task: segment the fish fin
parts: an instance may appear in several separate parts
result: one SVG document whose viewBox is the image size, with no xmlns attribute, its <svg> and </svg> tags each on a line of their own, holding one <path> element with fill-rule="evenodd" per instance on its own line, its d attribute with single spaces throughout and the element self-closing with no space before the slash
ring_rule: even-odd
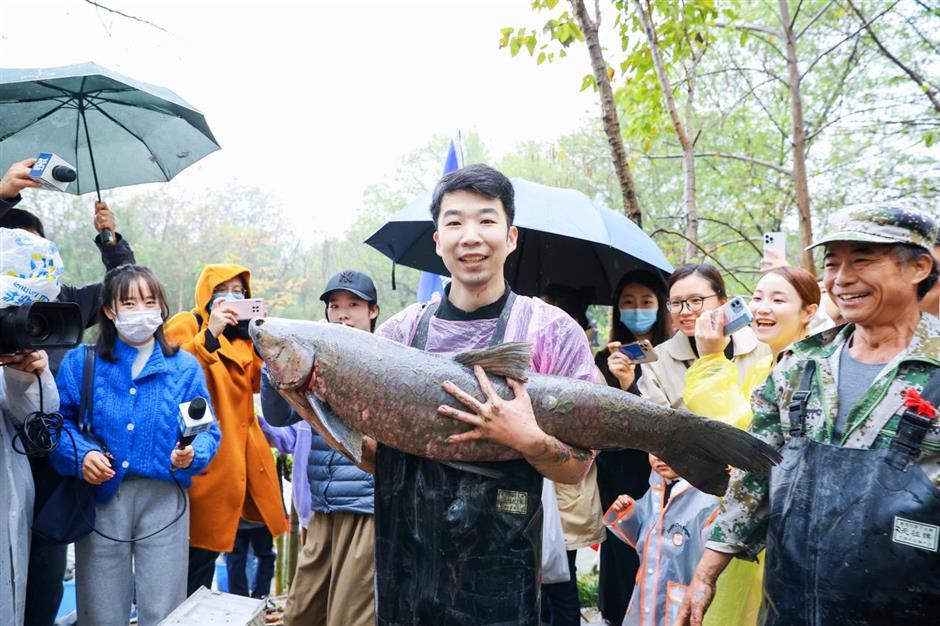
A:
<svg viewBox="0 0 940 626">
<path fill-rule="evenodd" d="M 698 416 L 682 411 L 679 415 L 682 422 L 673 432 L 668 445 L 661 450 L 650 450 L 676 471 L 676 473 L 701 491 L 716 495 L 725 495 L 729 478 L 728 465 L 753 473 L 764 474 L 783 459 L 776 449 L 747 432 L 719 421 Z"/>
<path fill-rule="evenodd" d="M 531 361 L 531 344 L 522 342 L 510 342 L 488 348 L 466 351 L 455 355 L 453 359 L 457 362 L 468 367 L 479 365 L 489 374 L 506 377 L 526 382 Z"/>
<path fill-rule="evenodd" d="M 448 461 L 442 463 L 454 469 L 477 474 L 494 479 L 499 479 L 503 477 L 503 472 L 491 468 L 476 464 L 456 461 Z"/>
<path fill-rule="evenodd" d="M 305 396 L 319 418 L 322 425 L 334 440 L 342 447 L 339 451 L 358 465 L 362 460 L 362 434 L 348 425 L 335 415 L 327 404 L 313 393 L 309 393 Z"/>
</svg>

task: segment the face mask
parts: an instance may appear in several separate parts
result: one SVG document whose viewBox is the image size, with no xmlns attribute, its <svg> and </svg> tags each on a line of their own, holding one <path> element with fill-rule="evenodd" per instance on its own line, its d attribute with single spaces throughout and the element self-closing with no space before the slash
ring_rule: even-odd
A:
<svg viewBox="0 0 940 626">
<path fill-rule="evenodd" d="M 132 343 L 142 343 L 150 339 L 163 322 L 160 310 L 147 310 L 145 311 L 121 311 L 117 313 L 117 318 L 114 322 L 116 328 L 121 337 Z"/>
<path fill-rule="evenodd" d="M 629 330 L 635 334 L 645 334 L 652 328 L 657 319 L 658 309 L 620 309 L 620 320 Z"/>
<path fill-rule="evenodd" d="M 224 292 L 213 294 L 213 295 L 207 309 L 211 314 L 211 312 L 215 302 L 219 300 L 241 300 L 245 299 L 245 295 L 242 293 Z"/>
</svg>

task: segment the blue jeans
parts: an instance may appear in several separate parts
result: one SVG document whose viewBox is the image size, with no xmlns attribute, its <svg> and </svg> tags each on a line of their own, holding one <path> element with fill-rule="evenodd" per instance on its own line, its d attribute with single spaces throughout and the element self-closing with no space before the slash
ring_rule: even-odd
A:
<svg viewBox="0 0 940 626">
<path fill-rule="evenodd" d="M 237 530 L 233 551 L 226 555 L 229 593 L 257 598 L 269 595 L 275 567 L 275 553 L 273 549 L 273 537 L 265 526 L 255 528 Z M 254 583 L 250 588 L 246 570 L 249 550 L 249 545 L 257 560 L 257 568 Z"/>
</svg>

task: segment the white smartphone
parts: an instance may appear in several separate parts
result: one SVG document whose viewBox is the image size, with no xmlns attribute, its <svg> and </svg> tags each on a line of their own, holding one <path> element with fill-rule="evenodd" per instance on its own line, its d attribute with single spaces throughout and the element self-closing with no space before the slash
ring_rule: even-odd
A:
<svg viewBox="0 0 940 626">
<path fill-rule="evenodd" d="M 724 317 L 725 323 L 723 329 L 723 334 L 727 336 L 749 324 L 753 321 L 753 317 L 744 299 L 737 295 L 729 301 L 718 310 Z"/>
<path fill-rule="evenodd" d="M 781 259 L 786 259 L 786 235 L 782 232 L 769 232 L 764 234 L 763 239 L 763 251 L 764 257 L 769 257 L 768 253 L 768 249 L 772 249 L 776 250 Z"/>
<path fill-rule="evenodd" d="M 224 300 L 225 305 L 235 313 L 238 320 L 249 320 L 257 317 L 261 317 L 265 315 L 264 302 L 263 298 L 249 298 L 240 300 Z"/>
<path fill-rule="evenodd" d="M 622 345 L 618 350 L 628 356 L 633 363 L 644 363 L 656 361 L 658 357 L 650 341 L 644 340 Z"/>
</svg>

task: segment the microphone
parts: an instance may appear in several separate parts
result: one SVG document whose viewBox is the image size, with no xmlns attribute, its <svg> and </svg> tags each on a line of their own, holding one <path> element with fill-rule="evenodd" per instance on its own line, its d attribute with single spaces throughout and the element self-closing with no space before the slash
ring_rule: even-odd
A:
<svg viewBox="0 0 940 626">
<path fill-rule="evenodd" d="M 65 165 L 57 165 L 52 168 L 52 177 L 59 182 L 68 183 L 72 182 L 76 180 L 77 174 L 75 170 Z"/>
<path fill-rule="evenodd" d="M 198 397 L 190 402 L 179 404 L 180 410 L 178 416 L 178 427 L 179 437 L 177 447 L 181 450 L 190 445 L 198 434 L 210 430 L 214 420 L 208 403 L 203 397 Z M 171 467 L 170 472 L 175 471 L 177 467 Z"/>
<path fill-rule="evenodd" d="M 49 152 L 44 152 L 39 154 L 28 174 L 31 179 L 39 183 L 44 189 L 56 191 L 65 191 L 71 182 L 75 181 L 77 177 L 76 169 L 70 164 L 56 154 Z"/>
</svg>

